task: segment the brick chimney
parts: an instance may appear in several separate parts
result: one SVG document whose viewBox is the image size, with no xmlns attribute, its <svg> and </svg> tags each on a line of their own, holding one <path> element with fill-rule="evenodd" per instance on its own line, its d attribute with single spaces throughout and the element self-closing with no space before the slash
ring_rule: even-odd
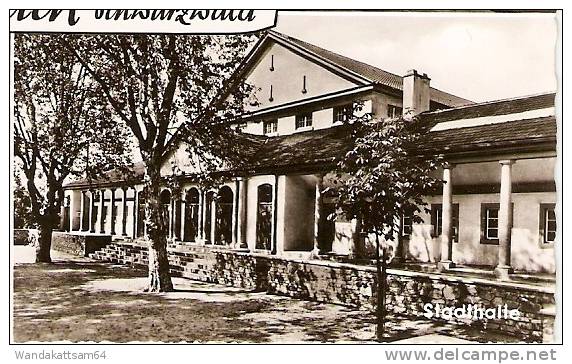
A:
<svg viewBox="0 0 572 364">
<path fill-rule="evenodd" d="M 408 71 L 403 78 L 403 114 L 406 115 L 413 116 L 428 110 L 430 109 L 430 79 L 426 73 L 422 74 L 413 69 Z"/>
</svg>

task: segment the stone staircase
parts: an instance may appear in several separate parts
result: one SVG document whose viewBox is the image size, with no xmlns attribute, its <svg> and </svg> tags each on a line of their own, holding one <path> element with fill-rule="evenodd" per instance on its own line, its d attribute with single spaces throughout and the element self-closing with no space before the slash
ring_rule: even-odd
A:
<svg viewBox="0 0 572 364">
<path fill-rule="evenodd" d="M 170 271 L 171 275 L 206 282 L 217 283 L 246 288 L 254 288 L 256 284 L 256 276 L 244 275 L 244 264 L 250 264 L 249 258 L 236 259 L 234 254 L 202 246 L 192 245 L 182 245 L 168 244 L 167 250 L 169 254 Z M 114 239 L 111 243 L 96 252 L 89 255 L 91 259 L 119 264 L 124 264 L 136 267 L 146 267 L 149 261 L 148 248 L 145 241 L 128 239 Z"/>
<path fill-rule="evenodd" d="M 135 240 L 130 241 L 115 239 L 109 244 L 102 249 L 93 253 L 89 254 L 89 257 L 96 260 L 105 261 L 114 263 L 125 264 L 136 266 L 146 266 L 148 263 L 148 248 L 141 243 Z"/>
</svg>

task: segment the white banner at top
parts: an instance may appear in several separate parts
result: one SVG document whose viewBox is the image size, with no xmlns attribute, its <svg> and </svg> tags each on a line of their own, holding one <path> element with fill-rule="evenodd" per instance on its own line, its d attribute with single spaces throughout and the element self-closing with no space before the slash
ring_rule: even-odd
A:
<svg viewBox="0 0 572 364">
<path fill-rule="evenodd" d="M 106 33 L 164 33 L 187 34 L 214 34 L 247 33 L 275 27 L 277 10 L 187 10 L 183 9 L 125 10 L 105 10 L 101 9 L 93 10 L 51 10 L 10 10 L 10 32 Z"/>
</svg>

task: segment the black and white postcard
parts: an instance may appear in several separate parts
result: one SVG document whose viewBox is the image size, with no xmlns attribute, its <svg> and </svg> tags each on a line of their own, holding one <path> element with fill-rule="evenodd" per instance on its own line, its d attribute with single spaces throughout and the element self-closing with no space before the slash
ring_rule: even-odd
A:
<svg viewBox="0 0 572 364">
<path fill-rule="evenodd" d="M 245 344 L 394 344 L 391 351 L 380 345 L 379 360 L 555 360 L 553 348 L 517 346 L 482 356 L 483 344 L 562 344 L 561 278 L 563 270 L 562 139 L 562 10 L 214 10 L 136 9 L 29 10 L 13 9 L 9 11 L 10 33 L 9 141 L 11 298 L 10 333 L 14 360 L 66 359 L 58 343 L 70 344 L 69 359 L 110 359 L 110 343 Z M 23 344 L 45 344 L 43 352 Z M 97 344 L 76 350 L 72 344 Z"/>
</svg>

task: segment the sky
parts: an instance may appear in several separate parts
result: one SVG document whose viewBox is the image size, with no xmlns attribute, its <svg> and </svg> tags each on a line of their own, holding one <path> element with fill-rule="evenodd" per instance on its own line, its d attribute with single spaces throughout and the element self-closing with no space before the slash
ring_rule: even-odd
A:
<svg viewBox="0 0 572 364">
<path fill-rule="evenodd" d="M 525 14 L 444 13 L 330 12 L 280 12 L 275 30 L 338 53 L 400 75 L 411 69 L 415 69 L 430 76 L 432 86 L 468 99 L 478 102 L 556 91 L 555 60 L 556 34 L 557 30 L 555 14 Z"/>
</svg>

